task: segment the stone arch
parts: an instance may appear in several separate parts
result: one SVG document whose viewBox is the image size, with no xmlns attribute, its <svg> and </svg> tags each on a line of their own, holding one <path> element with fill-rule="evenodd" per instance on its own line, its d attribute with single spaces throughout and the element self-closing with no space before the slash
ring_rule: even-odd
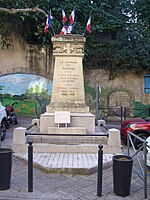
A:
<svg viewBox="0 0 150 200">
<path fill-rule="evenodd" d="M 0 85 L 4 87 L 3 88 L 1 91 L 3 91 L 5 95 L 5 93 L 9 93 L 14 95 L 23 94 L 28 88 L 38 86 L 41 88 L 43 88 L 47 89 L 47 88 L 50 84 L 50 91 L 52 87 L 52 80 L 38 74 L 34 73 L 11 73 L 9 74 L 1 75 L 0 78 Z M 19 90 L 18 88 L 19 85 Z M 22 89 L 23 91 L 20 90 Z"/>
<path fill-rule="evenodd" d="M 41 76 L 48 79 L 52 80 L 52 78 L 51 74 L 50 74 L 43 70 L 39 70 L 39 71 L 32 69 L 28 68 L 24 68 L 20 67 L 21 68 L 13 68 L 10 70 L 11 69 L 7 70 L 0 70 L 0 77 L 9 75 L 14 74 L 31 74 Z"/>
<path fill-rule="evenodd" d="M 124 89 L 117 89 L 112 91 L 108 94 L 107 99 L 107 106 L 110 107 L 118 107 L 122 106 L 125 107 L 132 108 L 134 98 L 133 94 L 129 91 Z"/>
</svg>

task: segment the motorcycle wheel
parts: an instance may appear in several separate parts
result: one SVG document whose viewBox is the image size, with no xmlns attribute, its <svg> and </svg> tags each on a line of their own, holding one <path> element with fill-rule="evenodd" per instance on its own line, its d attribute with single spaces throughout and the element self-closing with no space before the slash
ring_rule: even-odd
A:
<svg viewBox="0 0 150 200">
<path fill-rule="evenodd" d="M 18 123 L 16 114 L 14 114 L 11 116 L 11 120 L 12 124 L 17 125 Z"/>
<path fill-rule="evenodd" d="M 15 119 L 15 125 L 19 124 L 18 123 L 17 119 Z"/>
<path fill-rule="evenodd" d="M 6 122 L 4 121 L 2 121 L 1 126 L 1 130 L 0 128 L 1 134 L 1 140 L 2 142 L 5 138 L 6 134 Z"/>
</svg>

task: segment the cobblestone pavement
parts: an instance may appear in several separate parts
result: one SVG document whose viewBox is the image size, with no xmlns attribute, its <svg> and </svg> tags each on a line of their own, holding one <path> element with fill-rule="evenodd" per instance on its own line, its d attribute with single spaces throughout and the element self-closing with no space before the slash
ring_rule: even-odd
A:
<svg viewBox="0 0 150 200">
<path fill-rule="evenodd" d="M 103 178 L 102 197 L 97 197 L 97 173 L 90 175 L 76 175 L 54 174 L 48 174 L 41 171 L 37 169 L 34 169 L 33 192 L 28 192 L 28 168 L 26 164 L 14 156 L 13 159 L 11 186 L 9 190 L 0 191 L 0 199 L 6 200 L 9 199 L 13 200 L 16 199 L 26 199 L 31 200 L 31 199 L 66 200 L 93 200 L 100 199 L 105 200 L 103 199 L 110 200 L 121 199 L 123 198 L 118 196 L 113 193 L 112 167 L 103 171 Z M 133 172 L 131 187 L 131 194 L 123 199 L 129 199 L 140 200 L 144 199 L 144 194 L 143 183 L 141 179 Z M 148 199 L 150 199 L 150 185 L 148 185 Z"/>
<path fill-rule="evenodd" d="M 144 200 L 144 185 L 143 181 L 139 178 L 133 170 L 132 178 L 131 187 L 131 194 L 128 196 L 123 198 L 118 196 L 113 193 L 113 184 L 112 171 L 112 167 L 107 169 L 103 170 L 102 195 L 101 197 L 97 197 L 97 173 L 90 175 L 82 175 L 60 174 L 49 174 L 39 170 L 39 169 L 34 168 L 33 181 L 33 192 L 28 192 L 28 168 L 27 163 L 14 156 L 13 157 L 13 161 L 11 181 L 11 186 L 9 190 L 0 190 L 0 199 L 5 200 L 32 200 L 37 199 L 44 200 L 95 200 L 99 199 L 106 200 L 119 200 L 123 199 L 128 200 L 128 199 L 137 200 Z M 9 147 L 10 143 L 11 143 L 12 133 L 7 135 L 6 140 L 2 142 L 2 147 Z M 148 199 L 150 200 L 150 168 L 148 167 Z M 137 167 L 137 163 L 135 161 L 134 165 Z"/>
</svg>

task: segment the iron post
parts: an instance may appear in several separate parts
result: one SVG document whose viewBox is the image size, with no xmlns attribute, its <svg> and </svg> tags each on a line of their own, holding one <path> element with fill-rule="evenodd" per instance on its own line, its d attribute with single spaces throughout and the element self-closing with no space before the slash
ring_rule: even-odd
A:
<svg viewBox="0 0 150 200">
<path fill-rule="evenodd" d="M 0 149 L 1 147 L 1 137 L 2 131 L 1 133 L 2 129 L 1 131 L 1 125 L 0 128 Z"/>
<path fill-rule="evenodd" d="M 99 144 L 101 145 L 98 145 L 98 149 L 99 147 L 98 152 L 98 171 L 97 186 L 97 196 L 100 196 L 98 197 L 102 196 L 102 179 L 103 165 L 103 145 Z"/>
<path fill-rule="evenodd" d="M 121 108 L 121 124 L 123 120 L 123 106 L 121 106 L 120 110 Z"/>
<path fill-rule="evenodd" d="M 28 144 L 29 144 L 28 149 L 28 192 L 33 192 L 33 148 L 32 141 L 29 141 Z"/>
</svg>

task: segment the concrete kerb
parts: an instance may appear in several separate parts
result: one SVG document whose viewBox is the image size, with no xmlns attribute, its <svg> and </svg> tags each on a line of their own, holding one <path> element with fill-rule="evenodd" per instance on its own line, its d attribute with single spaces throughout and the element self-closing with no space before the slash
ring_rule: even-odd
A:
<svg viewBox="0 0 150 200">
<path fill-rule="evenodd" d="M 65 174 L 69 174 L 88 175 L 95 173 L 98 171 L 98 166 L 94 166 L 90 168 L 50 168 L 42 167 L 44 166 L 37 164 L 39 163 L 34 163 L 34 167 L 44 172 L 49 173 Z M 107 162 L 109 163 L 103 163 L 103 170 L 107 169 L 111 167 L 112 167 L 112 161 Z"/>
<path fill-rule="evenodd" d="M 41 163 L 40 161 L 40 157 L 37 162 L 36 158 L 34 161 L 34 158 L 37 157 L 33 155 L 33 167 L 34 167 L 44 172 L 49 173 L 66 174 L 73 174 L 88 175 L 92 174 L 96 172 L 97 172 L 98 168 L 98 159 L 94 161 L 96 163 L 89 167 L 90 166 L 86 165 L 86 161 L 84 160 L 82 160 L 82 165 L 84 162 L 84 166 L 83 167 L 79 166 L 80 167 L 71 166 L 67 166 L 63 167 L 62 165 L 60 168 L 60 163 L 58 163 L 63 161 L 59 160 L 57 164 L 57 167 L 55 161 L 50 164 L 48 165 L 50 166 L 45 166 L 44 163 L 44 158 Z M 114 154 L 103 154 L 103 170 L 107 169 L 111 167 L 112 167 L 112 158 Z M 14 153 L 13 155 L 27 164 L 28 162 L 28 154 L 26 153 Z M 53 154 L 40 154 L 41 157 L 44 157 L 45 155 L 50 156 Z M 58 154 L 54 155 L 60 157 L 60 155 Z M 98 158 L 98 155 L 96 155 L 94 156 Z M 76 154 L 73 155 L 76 156 Z"/>
</svg>

